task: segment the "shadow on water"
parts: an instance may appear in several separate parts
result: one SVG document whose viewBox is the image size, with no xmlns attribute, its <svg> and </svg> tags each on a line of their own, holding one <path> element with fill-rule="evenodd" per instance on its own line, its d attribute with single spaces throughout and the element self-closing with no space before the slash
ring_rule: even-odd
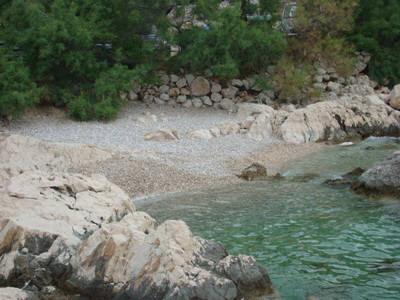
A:
<svg viewBox="0 0 400 300">
<path fill-rule="evenodd" d="M 169 219 L 182 219 L 188 224 L 194 233 L 204 238 L 217 240 L 223 243 L 232 254 L 241 254 L 253 255 L 258 262 L 266 266 L 275 286 L 280 292 L 283 299 L 303 299 L 311 295 L 321 299 L 400 299 L 400 201 L 396 199 L 373 199 L 351 193 L 347 187 L 333 188 L 323 183 L 327 180 L 342 175 L 358 167 L 366 169 L 374 163 L 400 147 L 398 140 L 387 138 L 371 138 L 351 147 L 338 147 L 292 163 L 286 167 L 282 179 L 263 180 L 223 187 L 213 190 L 160 197 L 159 201 L 140 205 L 140 209 L 148 212 L 160 222 Z"/>
</svg>

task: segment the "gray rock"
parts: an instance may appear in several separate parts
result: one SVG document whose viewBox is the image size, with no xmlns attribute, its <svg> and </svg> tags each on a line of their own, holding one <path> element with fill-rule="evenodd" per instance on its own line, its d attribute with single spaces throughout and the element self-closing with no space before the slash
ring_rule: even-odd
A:
<svg viewBox="0 0 400 300">
<path fill-rule="evenodd" d="M 233 99 L 235 98 L 238 91 L 238 88 L 231 86 L 222 90 L 222 94 L 224 98 Z"/>
<path fill-rule="evenodd" d="M 400 196 L 400 150 L 391 155 L 385 160 L 376 164 L 376 165 L 368 170 L 359 177 L 359 182 L 353 185 L 352 189 L 357 192 L 370 193 L 374 194 L 391 195 Z"/>
<path fill-rule="evenodd" d="M 190 74 L 186 74 L 185 77 L 186 80 L 188 85 L 190 86 L 194 79 L 195 79 L 194 75 Z"/>
<path fill-rule="evenodd" d="M 186 88 L 182 88 L 180 91 L 180 94 L 188 96 L 191 94 L 190 90 Z"/>
<path fill-rule="evenodd" d="M 181 105 L 186 108 L 191 108 L 193 105 L 192 100 L 188 100 Z"/>
<path fill-rule="evenodd" d="M 165 141 L 178 140 L 179 138 L 179 136 L 176 130 L 170 129 L 160 129 L 160 130 L 148 132 L 144 135 L 144 139 L 147 141 Z"/>
<path fill-rule="evenodd" d="M 169 101 L 170 98 L 168 94 L 164 93 L 160 95 L 160 99 L 163 101 Z"/>
<path fill-rule="evenodd" d="M 221 109 L 233 112 L 235 111 L 235 107 L 236 107 L 235 103 L 230 99 L 225 98 L 220 102 L 219 106 Z"/>
<path fill-rule="evenodd" d="M 327 84 L 327 90 L 330 91 L 337 93 L 339 93 L 341 88 L 341 85 L 338 83 L 331 81 Z"/>
<path fill-rule="evenodd" d="M 193 80 L 190 86 L 191 87 L 191 91 L 193 96 L 205 96 L 209 94 L 211 90 L 210 83 L 208 80 L 203 77 L 197 77 L 197 78 Z"/>
<path fill-rule="evenodd" d="M 237 79 L 234 79 L 231 81 L 232 85 L 233 86 L 237 87 L 241 87 L 243 86 L 243 82 L 241 80 Z"/>
<path fill-rule="evenodd" d="M 3 300 L 39 300 L 39 297 L 37 296 L 32 292 L 26 291 L 21 289 L 9 287 L 5 288 L 0 288 L 0 299 Z"/>
<path fill-rule="evenodd" d="M 216 83 L 213 83 L 212 85 L 211 92 L 213 93 L 217 93 L 221 92 L 222 88 L 220 84 Z"/>
<path fill-rule="evenodd" d="M 138 100 L 138 96 L 134 91 L 130 91 L 128 96 L 129 98 L 129 100 L 134 101 Z"/>
<path fill-rule="evenodd" d="M 213 102 L 217 102 L 217 103 L 221 102 L 222 98 L 222 95 L 218 93 L 212 93 L 211 95 L 211 99 Z"/>
<path fill-rule="evenodd" d="M 166 102 L 157 97 L 154 97 L 154 102 L 159 105 L 164 105 L 165 103 Z"/>
<path fill-rule="evenodd" d="M 195 108 L 201 108 L 203 105 L 203 103 L 201 99 L 199 98 L 194 98 L 193 100 L 192 98 L 192 103 Z"/>
<path fill-rule="evenodd" d="M 231 121 L 227 121 L 219 124 L 218 127 L 220 131 L 222 136 L 233 135 L 238 134 L 240 130 L 240 125 L 235 122 Z"/>
<path fill-rule="evenodd" d="M 213 104 L 213 103 L 210 98 L 211 97 L 206 96 L 202 96 L 204 97 L 201 97 L 201 99 L 204 105 L 208 106 L 212 106 Z"/>
<path fill-rule="evenodd" d="M 172 83 L 176 83 L 179 79 L 180 78 L 176 75 L 172 74 L 170 76 L 170 82 Z"/>
<path fill-rule="evenodd" d="M 174 97 L 174 98 L 179 96 L 180 94 L 180 90 L 177 88 L 171 88 L 169 91 L 169 95 L 170 97 Z"/>
<path fill-rule="evenodd" d="M 243 170 L 240 175 L 237 176 L 240 178 L 249 181 L 251 181 L 256 178 L 260 178 L 267 177 L 267 169 L 262 164 L 258 163 L 253 163 L 253 164 Z"/>
<path fill-rule="evenodd" d="M 159 87 L 159 93 L 161 94 L 165 93 L 167 94 L 169 93 L 169 89 L 170 89 L 168 85 L 163 85 Z"/>
<path fill-rule="evenodd" d="M 176 86 L 181 89 L 182 88 L 186 86 L 187 86 L 187 82 L 185 78 L 183 78 L 179 79 L 176 83 Z"/>
<path fill-rule="evenodd" d="M 184 103 L 188 100 L 187 99 L 186 95 L 181 95 L 177 97 L 177 103 Z"/>
</svg>

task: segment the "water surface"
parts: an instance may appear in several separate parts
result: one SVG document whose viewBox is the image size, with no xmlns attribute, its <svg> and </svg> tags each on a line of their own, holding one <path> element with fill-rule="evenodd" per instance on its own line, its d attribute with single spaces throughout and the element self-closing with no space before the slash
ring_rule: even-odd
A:
<svg viewBox="0 0 400 300">
<path fill-rule="evenodd" d="M 303 299 L 311 295 L 324 299 L 400 299 L 400 201 L 396 199 L 375 199 L 353 194 L 346 188 L 333 188 L 322 183 L 327 179 L 346 173 L 357 167 L 368 168 L 376 161 L 384 158 L 393 151 L 400 149 L 399 140 L 386 138 L 370 138 L 352 147 L 335 146 L 334 148 L 292 163 L 285 168 L 284 180 L 257 181 L 200 192 L 165 196 L 149 204 L 142 204 L 140 208 L 155 217 L 160 223 L 167 219 L 183 219 L 195 234 L 207 239 L 214 239 L 223 243 L 231 254 L 245 254 L 254 256 L 258 262 L 266 266 L 273 282 L 283 299 Z"/>
</svg>

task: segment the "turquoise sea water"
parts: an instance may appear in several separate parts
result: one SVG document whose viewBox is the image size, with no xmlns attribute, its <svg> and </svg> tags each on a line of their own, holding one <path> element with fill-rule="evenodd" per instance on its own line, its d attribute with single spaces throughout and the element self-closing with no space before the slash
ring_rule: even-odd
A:
<svg viewBox="0 0 400 300">
<path fill-rule="evenodd" d="M 148 204 L 138 207 L 154 216 L 160 223 L 167 219 L 183 219 L 195 234 L 207 239 L 214 239 L 223 243 L 231 254 L 244 254 L 251 255 L 267 268 L 274 285 L 280 293 L 283 299 L 303 299 L 311 295 L 323 299 L 400 299 L 400 199 L 376 199 L 353 194 L 346 188 L 333 188 L 322 183 L 327 179 L 346 173 L 357 167 L 368 168 L 376 161 L 384 158 L 393 151 L 400 149 L 400 140 L 385 138 L 369 138 L 359 144 L 349 147 L 336 146 L 328 151 L 315 154 L 286 166 L 283 180 L 271 180 L 257 181 L 200 192 L 166 196 Z"/>
</svg>

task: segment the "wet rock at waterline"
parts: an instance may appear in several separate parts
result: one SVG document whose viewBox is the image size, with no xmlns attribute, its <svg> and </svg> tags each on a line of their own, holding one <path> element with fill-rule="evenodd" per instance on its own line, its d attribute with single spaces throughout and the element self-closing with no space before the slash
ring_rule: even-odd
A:
<svg viewBox="0 0 400 300">
<path fill-rule="evenodd" d="M 352 185 L 352 190 L 358 193 L 376 194 L 389 195 L 394 195 L 400 197 L 400 150 L 392 154 L 384 161 L 377 163 L 376 165 L 369 169 L 361 175 L 356 183 Z"/>
<path fill-rule="evenodd" d="M 337 176 L 331 179 L 327 180 L 323 183 L 334 187 L 340 187 L 350 185 L 357 181 L 358 177 L 362 175 L 365 171 L 364 169 L 360 168 L 356 168 L 350 172 L 345 174 L 341 176 Z"/>
<path fill-rule="evenodd" d="M 263 178 L 267 177 L 267 171 L 266 167 L 258 163 L 253 163 L 253 164 L 246 168 L 240 173 L 242 174 L 236 175 L 240 178 L 249 181 L 251 181 L 257 178 Z"/>
<path fill-rule="evenodd" d="M 181 221 L 167 221 L 156 227 L 154 219 L 145 213 L 136 211 L 129 198 L 120 188 L 110 182 L 102 175 L 86 176 L 66 173 L 64 164 L 52 161 L 55 154 L 62 158 L 63 145 L 44 143 L 35 139 L 4 137 L 0 144 L 0 158 L 7 154 L 1 152 L 13 149 L 13 157 L 0 162 L 0 286 L 26 287 L 41 294 L 50 292 L 79 294 L 94 299 L 128 299 L 265 299 L 274 292 L 266 269 L 247 256 L 229 256 L 222 244 L 194 237 L 185 223 Z M 41 153 L 37 159 L 37 163 L 14 168 L 14 161 L 25 155 L 26 148 L 18 149 L 20 145 L 25 145 L 28 140 L 34 150 L 39 147 L 33 142 L 40 144 Z M 0 295 L 12 295 L 13 299 L 32 299 L 25 297 L 26 292 L 16 289 L 0 289 Z M 94 153 L 89 147 L 88 152 Z"/>
</svg>

